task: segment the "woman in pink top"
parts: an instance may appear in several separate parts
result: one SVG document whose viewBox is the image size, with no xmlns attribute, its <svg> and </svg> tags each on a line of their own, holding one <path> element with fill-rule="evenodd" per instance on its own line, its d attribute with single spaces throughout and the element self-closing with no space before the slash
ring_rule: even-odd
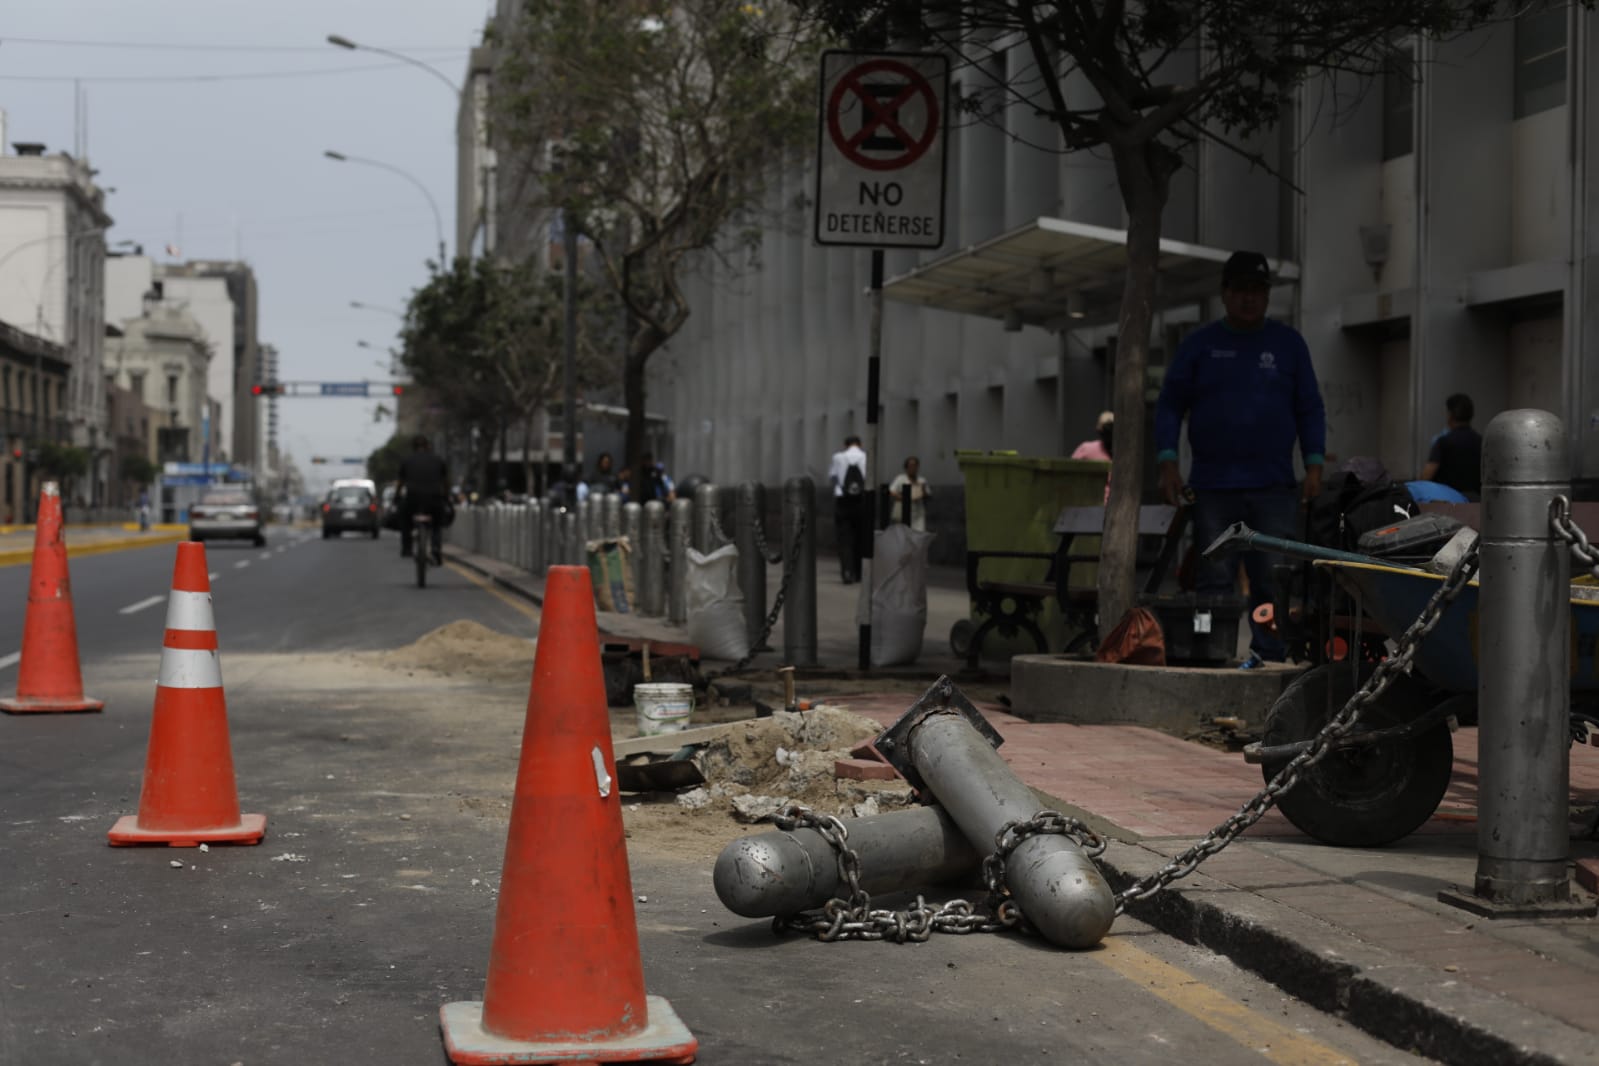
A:
<svg viewBox="0 0 1599 1066">
<path fill-rule="evenodd" d="M 1106 410 L 1099 415 L 1096 424 L 1096 437 L 1079 444 L 1072 454 L 1071 459 L 1109 462 L 1111 459 L 1114 418 L 1113 412 Z M 1104 498 L 1108 503 L 1109 487 L 1109 479 L 1108 474 Z"/>
</svg>

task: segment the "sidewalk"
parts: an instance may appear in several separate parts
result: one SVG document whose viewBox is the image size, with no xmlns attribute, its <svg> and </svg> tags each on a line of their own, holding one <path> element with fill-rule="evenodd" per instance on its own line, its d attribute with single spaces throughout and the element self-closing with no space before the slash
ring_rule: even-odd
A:
<svg viewBox="0 0 1599 1066">
<path fill-rule="evenodd" d="M 73 557 L 176 542 L 185 539 L 188 527 L 180 525 L 157 525 L 144 532 L 139 531 L 136 523 L 113 525 L 68 525 L 65 530 L 68 557 Z M 34 526 L 0 526 L 0 567 L 31 563 L 35 537 Z"/>
<path fill-rule="evenodd" d="M 1439 890 L 1472 887 L 1476 866 L 1477 730 L 1464 728 L 1454 735 L 1455 774 L 1441 808 L 1419 832 L 1385 849 L 1341 849 L 1316 843 L 1272 810 L 1235 843 L 1167 890 L 1129 906 L 1129 912 L 1173 935 L 1224 955 L 1322 1010 L 1337 1015 L 1393 1044 L 1447 1063 L 1599 1063 L 1599 920 L 1489 920 L 1438 902 Z M 1021 779 L 1112 839 L 1101 863 L 1115 887 L 1156 871 L 1252 798 L 1263 784 L 1259 769 L 1235 755 L 1137 726 L 1031 723 L 990 704 L 978 705 L 1006 741 L 1000 751 Z M 854 588 L 829 581 L 824 559 L 818 567 L 819 656 L 829 665 L 855 666 Z M 965 589 L 937 579 L 929 589 L 928 637 L 916 671 L 924 676 L 961 669 L 942 638 L 967 608 Z M 874 671 L 872 676 L 901 677 L 905 691 L 826 697 L 886 725 L 896 719 L 921 691 L 905 672 Z M 1599 747 L 1577 747 L 1570 754 L 1573 802 L 1599 804 Z M 542 583 L 519 571 L 447 547 L 452 558 L 535 600 L 542 600 Z M 660 620 L 601 613 L 600 628 L 616 635 L 683 641 L 685 632 Z M 1590 892 L 1599 873 L 1599 841 L 1571 841 Z"/>
</svg>

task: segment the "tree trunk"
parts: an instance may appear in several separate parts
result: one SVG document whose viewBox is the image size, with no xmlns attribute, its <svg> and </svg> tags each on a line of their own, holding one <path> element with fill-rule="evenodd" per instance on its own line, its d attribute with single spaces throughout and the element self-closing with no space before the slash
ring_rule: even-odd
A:
<svg viewBox="0 0 1599 1066">
<path fill-rule="evenodd" d="M 1128 213 L 1127 266 L 1116 341 L 1113 393 L 1114 433 L 1111 479 L 1098 574 L 1098 631 L 1102 640 L 1134 604 L 1138 517 L 1144 480 L 1145 399 L 1149 346 L 1158 261 L 1161 216 L 1167 197 L 1174 156 L 1161 145 L 1112 146 L 1118 181 Z"/>
<path fill-rule="evenodd" d="M 531 448 L 535 410 L 525 413 L 523 421 L 522 450 L 522 462 L 524 478 L 523 487 L 524 494 L 531 497 L 535 494 Z"/>
<path fill-rule="evenodd" d="M 626 463 L 631 472 L 631 500 L 641 503 L 647 502 L 647 473 L 643 466 L 643 455 L 647 448 L 646 431 L 646 395 L 645 372 L 647 355 L 641 356 L 630 352 L 623 362 L 624 401 L 627 411 L 625 438 Z"/>
</svg>

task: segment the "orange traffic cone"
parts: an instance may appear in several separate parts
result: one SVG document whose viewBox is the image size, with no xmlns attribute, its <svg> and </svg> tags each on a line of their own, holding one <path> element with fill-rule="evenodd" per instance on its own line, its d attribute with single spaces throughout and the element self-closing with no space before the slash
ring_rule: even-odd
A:
<svg viewBox="0 0 1599 1066">
<path fill-rule="evenodd" d="M 619 797 L 612 774 L 613 755 L 592 588 L 587 567 L 557 566 L 549 570 L 501 881 L 496 920 L 483 1002 L 455 1002 L 441 1008 L 441 1029 L 450 1062 L 478 1066 L 567 1062 L 694 1062 L 698 1044 L 664 998 L 645 995 Z"/>
<path fill-rule="evenodd" d="M 0 710 L 12 713 L 39 712 L 102 711 L 104 702 L 86 697 L 83 692 L 59 493 L 56 482 L 45 482 L 41 491 L 16 695 L 14 699 L 0 700 Z"/>
<path fill-rule="evenodd" d="M 239 813 L 204 545 L 197 542 L 179 543 L 169 600 L 159 676 L 138 815 L 121 817 L 107 835 L 112 845 L 154 844 L 187 847 L 219 842 L 258 844 L 265 832 L 265 816 Z"/>
</svg>

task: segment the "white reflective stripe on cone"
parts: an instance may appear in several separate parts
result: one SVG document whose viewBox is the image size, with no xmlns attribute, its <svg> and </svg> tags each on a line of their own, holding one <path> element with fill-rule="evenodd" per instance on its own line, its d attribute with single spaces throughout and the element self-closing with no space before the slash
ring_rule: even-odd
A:
<svg viewBox="0 0 1599 1066">
<path fill-rule="evenodd" d="M 162 654 L 159 683 L 162 687 L 191 689 L 220 688 L 222 684 L 218 651 L 212 650 L 164 648 Z"/>
<path fill-rule="evenodd" d="M 165 626 L 168 629 L 195 631 L 214 631 L 215 627 L 211 593 L 173 590 L 169 594 Z"/>
</svg>

